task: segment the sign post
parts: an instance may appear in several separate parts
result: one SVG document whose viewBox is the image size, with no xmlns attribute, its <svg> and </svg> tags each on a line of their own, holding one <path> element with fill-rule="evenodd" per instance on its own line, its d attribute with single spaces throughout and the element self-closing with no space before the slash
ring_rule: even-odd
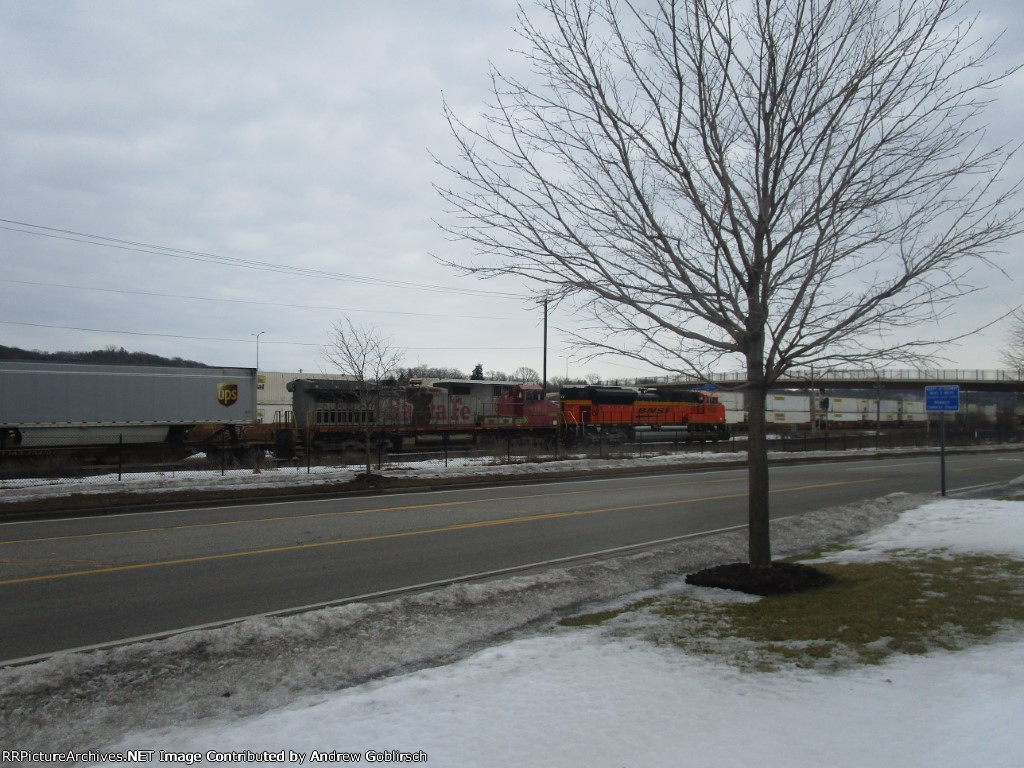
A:
<svg viewBox="0 0 1024 768">
<path fill-rule="evenodd" d="M 940 412 L 940 462 L 941 496 L 946 496 L 945 453 L 945 415 L 947 411 L 957 412 L 959 408 L 959 385 L 942 385 L 940 386 L 925 386 L 926 412 Z"/>
</svg>

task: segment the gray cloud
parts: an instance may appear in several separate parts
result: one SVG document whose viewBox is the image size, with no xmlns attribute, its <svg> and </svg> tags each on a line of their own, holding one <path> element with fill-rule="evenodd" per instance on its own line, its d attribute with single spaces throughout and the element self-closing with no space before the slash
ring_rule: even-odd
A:
<svg viewBox="0 0 1024 768">
<path fill-rule="evenodd" d="M 522 285 L 476 284 L 439 267 L 429 254 L 459 255 L 465 246 L 447 241 L 433 223 L 443 207 L 430 185 L 440 177 L 427 149 L 444 155 L 452 146 L 441 112 L 442 94 L 458 113 L 471 118 L 488 98 L 487 62 L 522 72 L 528 65 L 513 54 L 516 5 L 508 0 L 407 2 L 170 2 L 8 0 L 0 6 L 0 115 L 0 218 L 241 259 L 414 282 L 520 292 Z M 111 344 L 228 365 L 254 364 L 253 334 L 261 331 L 261 361 L 266 369 L 316 369 L 327 326 L 340 312 L 311 305 L 350 309 L 357 320 L 373 322 L 410 350 L 408 360 L 470 369 L 479 360 L 489 369 L 541 368 L 539 312 L 529 302 L 400 289 L 244 269 L 0 229 L 1 277 L 0 343 L 48 350 L 93 348 Z M 995 289 L 962 315 L 976 317 L 1016 303 L 1017 289 L 995 273 L 978 272 Z M 995 367 L 1002 334 L 994 330 L 953 355 L 966 367 Z M 646 371 L 611 363 L 571 366 L 571 372 L 599 369 L 609 376 L 633 376 Z M 1013 3 L 984 9 L 993 26 L 1015 16 Z M 1016 122 L 1020 99 L 997 104 L 998 120 Z M 549 367 L 563 374 L 565 353 L 554 336 Z M 129 291 L 233 299 L 232 303 L 141 295 Z M 59 330 L 41 325 L 120 331 L 112 333 Z M 451 315 L 446 318 L 402 315 L 395 312 Z"/>
</svg>

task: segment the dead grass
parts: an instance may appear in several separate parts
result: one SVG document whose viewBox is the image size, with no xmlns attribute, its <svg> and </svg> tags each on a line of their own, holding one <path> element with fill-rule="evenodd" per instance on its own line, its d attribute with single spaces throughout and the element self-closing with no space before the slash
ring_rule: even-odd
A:
<svg viewBox="0 0 1024 768">
<path fill-rule="evenodd" d="M 745 669 L 769 671 L 787 666 L 833 670 L 861 664 L 878 664 L 893 654 L 921 654 L 938 649 L 955 650 L 982 641 L 1010 625 L 1024 622 L 1024 563 L 1011 558 L 988 556 L 939 555 L 904 557 L 882 562 L 844 564 L 816 563 L 816 567 L 835 578 L 830 585 L 810 591 L 735 601 L 709 601 L 696 591 L 685 591 L 635 603 L 617 610 L 583 615 L 562 621 L 565 626 L 605 625 L 612 633 L 641 632 L 652 641 L 719 658 Z"/>
</svg>

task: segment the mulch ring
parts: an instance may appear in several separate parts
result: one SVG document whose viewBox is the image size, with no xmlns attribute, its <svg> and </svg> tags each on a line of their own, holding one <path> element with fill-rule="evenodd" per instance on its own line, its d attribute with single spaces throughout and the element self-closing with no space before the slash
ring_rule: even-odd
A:
<svg viewBox="0 0 1024 768">
<path fill-rule="evenodd" d="M 825 586 L 833 581 L 832 577 L 810 566 L 797 563 L 773 562 L 769 568 L 753 568 L 747 562 L 739 562 L 711 567 L 688 575 L 685 582 L 696 586 L 719 588 L 763 596 L 804 591 Z"/>
</svg>

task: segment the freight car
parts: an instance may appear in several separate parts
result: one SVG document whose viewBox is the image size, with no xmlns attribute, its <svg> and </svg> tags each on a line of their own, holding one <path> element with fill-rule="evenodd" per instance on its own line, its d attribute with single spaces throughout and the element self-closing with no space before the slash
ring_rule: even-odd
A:
<svg viewBox="0 0 1024 768">
<path fill-rule="evenodd" d="M 926 427 L 929 421 L 936 418 L 936 414 L 928 415 L 923 401 L 909 397 L 869 398 L 815 394 L 813 420 L 816 429 L 861 429 Z M 811 399 L 809 395 L 783 391 L 770 393 L 766 398 L 766 422 L 769 430 L 784 431 L 797 431 L 808 430 L 812 427 Z M 746 423 L 746 412 L 743 392 L 721 392 L 718 397 L 726 407 L 729 424 L 738 425 Z M 959 416 L 984 424 L 995 425 L 997 414 L 996 405 L 986 404 L 964 403 Z"/>
<path fill-rule="evenodd" d="M 256 371 L 248 368 L 198 368 L 1 361 L 0 366 L 0 457 L 9 458 L 50 454 L 73 455 L 96 462 L 108 460 L 126 451 L 149 458 L 181 458 L 211 438 L 218 444 L 243 440 L 246 428 L 256 422 Z"/>
</svg>

